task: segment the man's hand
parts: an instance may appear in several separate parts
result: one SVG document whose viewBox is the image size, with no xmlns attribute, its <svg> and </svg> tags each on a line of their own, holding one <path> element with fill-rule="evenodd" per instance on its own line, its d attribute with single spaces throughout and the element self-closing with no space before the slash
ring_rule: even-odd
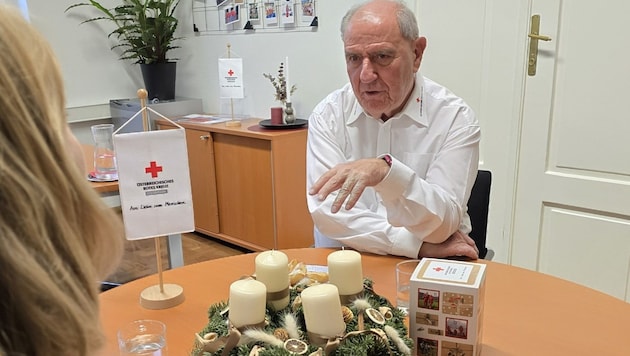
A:
<svg viewBox="0 0 630 356">
<path fill-rule="evenodd" d="M 464 256 L 473 259 L 479 259 L 479 252 L 473 239 L 459 231 L 457 231 L 448 238 L 448 239 L 441 243 L 435 244 L 424 242 L 420 249 L 418 257 L 420 258 L 424 257 L 441 258 L 451 257 L 455 256 L 459 257 Z"/>
<path fill-rule="evenodd" d="M 309 195 L 318 195 L 318 200 L 324 200 L 333 191 L 340 190 L 331 208 L 332 213 L 338 212 L 346 200 L 345 209 L 350 210 L 356 203 L 366 187 L 375 185 L 382 181 L 389 171 L 389 167 L 383 159 L 377 158 L 363 159 L 351 162 L 340 164 L 334 167 L 319 178 L 309 191 Z"/>
</svg>

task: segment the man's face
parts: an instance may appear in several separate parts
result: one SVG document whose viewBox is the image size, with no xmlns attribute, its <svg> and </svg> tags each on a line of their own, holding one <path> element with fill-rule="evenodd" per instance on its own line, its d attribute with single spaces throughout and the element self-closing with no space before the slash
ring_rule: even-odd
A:
<svg viewBox="0 0 630 356">
<path fill-rule="evenodd" d="M 343 38 L 344 44 L 348 75 L 355 94 L 364 110 L 372 117 L 387 119 L 391 117 L 402 110 L 413 88 L 415 81 L 415 74 L 419 68 L 423 52 L 426 45 L 426 39 L 421 37 L 413 41 L 404 39 L 400 33 L 396 19 L 391 10 L 384 12 L 382 10 L 366 8 L 359 11 L 352 19 Z"/>
</svg>

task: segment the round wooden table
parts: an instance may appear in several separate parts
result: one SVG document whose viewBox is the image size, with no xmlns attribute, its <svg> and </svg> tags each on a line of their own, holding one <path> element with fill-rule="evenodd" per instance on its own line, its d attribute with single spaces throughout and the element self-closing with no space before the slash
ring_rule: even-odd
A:
<svg viewBox="0 0 630 356">
<path fill-rule="evenodd" d="M 481 260 L 477 262 L 487 264 L 485 306 L 482 337 L 482 355 L 630 355 L 630 346 L 627 324 L 630 320 L 630 304 L 592 289 L 547 275 L 490 261 Z M 166 323 L 169 355 L 189 355 L 194 345 L 194 334 L 202 330 L 207 324 L 207 310 L 214 303 L 227 300 L 230 284 L 241 276 L 253 273 L 256 253 L 252 253 L 203 262 L 163 272 L 164 283 L 178 284 L 183 287 L 186 300 L 178 306 L 163 310 L 148 310 L 140 306 L 139 301 L 141 290 L 158 283 L 158 277 L 154 275 L 133 281 L 100 294 L 102 320 L 104 332 L 108 340 L 104 355 L 118 355 L 116 332 L 120 326 L 137 319 L 157 319 Z M 403 258 L 362 254 L 364 276 L 373 280 L 376 292 L 392 301 L 396 300 L 394 266 Z M 331 249 L 304 248 L 284 250 L 288 257 L 312 265 L 325 265 Z"/>
</svg>

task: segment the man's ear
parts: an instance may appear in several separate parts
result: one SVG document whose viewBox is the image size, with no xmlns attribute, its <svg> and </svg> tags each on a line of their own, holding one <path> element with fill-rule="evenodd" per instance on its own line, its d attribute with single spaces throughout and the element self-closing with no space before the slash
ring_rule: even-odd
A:
<svg viewBox="0 0 630 356">
<path fill-rule="evenodd" d="M 417 72 L 420 67 L 424 51 L 425 51 L 427 45 L 427 41 L 426 37 L 420 37 L 415 40 L 414 47 L 414 52 L 415 56 L 414 65 L 415 72 Z"/>
</svg>

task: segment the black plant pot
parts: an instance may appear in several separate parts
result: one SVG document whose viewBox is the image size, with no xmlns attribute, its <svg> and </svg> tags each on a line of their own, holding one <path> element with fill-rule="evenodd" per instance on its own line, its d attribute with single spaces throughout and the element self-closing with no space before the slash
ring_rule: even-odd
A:
<svg viewBox="0 0 630 356">
<path fill-rule="evenodd" d="M 149 101 L 156 99 L 160 101 L 175 100 L 176 62 L 165 62 L 167 63 L 144 64 L 140 64 L 146 90 L 148 91 L 148 97 Z"/>
</svg>

